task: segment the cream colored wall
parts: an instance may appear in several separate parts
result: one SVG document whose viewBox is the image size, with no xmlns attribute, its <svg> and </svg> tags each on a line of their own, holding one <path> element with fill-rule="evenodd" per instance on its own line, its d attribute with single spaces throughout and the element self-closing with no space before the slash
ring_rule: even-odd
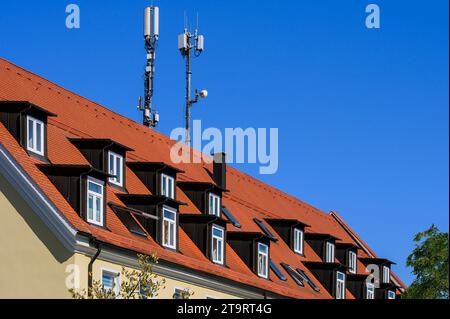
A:
<svg viewBox="0 0 450 319">
<path fill-rule="evenodd" d="M 196 285 L 165 277 L 159 275 L 159 279 L 165 279 L 165 289 L 161 290 L 157 298 L 168 299 L 172 299 L 175 288 L 182 289 L 188 289 L 194 292 L 194 295 L 190 299 L 206 299 L 206 297 L 220 299 L 234 299 L 238 297 L 232 295 L 226 294 Z M 115 264 L 101 259 L 101 255 L 94 263 L 93 268 L 93 279 L 99 281 L 101 280 L 102 269 L 119 273 L 123 270 L 121 265 Z M 85 279 L 82 280 L 80 287 L 82 289 L 87 287 L 87 269 L 90 258 L 76 253 L 75 258 L 76 264 L 80 266 L 80 277 Z M 130 271 L 130 268 L 126 269 Z"/>
<path fill-rule="evenodd" d="M 70 297 L 66 287 L 66 265 L 73 263 L 73 254 L 69 253 L 59 242 L 55 236 L 50 232 L 45 224 L 41 221 L 24 201 L 12 188 L 0 173 L 0 298 L 65 298 Z"/>
</svg>

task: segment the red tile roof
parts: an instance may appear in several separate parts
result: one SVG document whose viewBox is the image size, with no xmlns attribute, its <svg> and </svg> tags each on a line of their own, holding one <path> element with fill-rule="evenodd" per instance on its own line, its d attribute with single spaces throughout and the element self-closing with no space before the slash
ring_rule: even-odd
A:
<svg viewBox="0 0 450 319">
<path fill-rule="evenodd" d="M 175 142 L 166 137 L 106 108 L 56 85 L 49 81 L 0 58 L 0 101 L 15 100 L 28 101 L 58 115 L 48 120 L 48 158 L 54 164 L 90 164 L 67 138 L 108 138 L 129 147 L 135 151 L 127 153 L 127 161 L 142 161 L 171 163 L 170 156 L 170 148 Z M 277 276 L 271 272 L 270 281 L 259 278 L 247 267 L 229 245 L 227 245 L 227 268 L 216 265 L 210 262 L 183 231 L 179 228 L 180 253 L 165 250 L 150 237 L 142 239 L 131 234 L 108 206 L 107 211 L 107 224 L 111 232 L 89 225 L 73 209 L 50 181 L 35 165 L 38 161 L 30 157 L 11 135 L 0 122 L 0 141 L 8 150 L 65 217 L 76 229 L 90 234 L 101 240 L 120 247 L 143 253 L 156 252 L 161 259 L 180 264 L 199 271 L 220 276 L 281 295 L 296 298 L 333 298 L 316 279 L 321 292 L 316 292 L 307 285 L 302 289 L 288 276 L 286 282 L 279 280 Z M 253 178 L 229 166 L 227 172 L 227 187 L 230 191 L 223 194 L 223 203 L 235 216 L 242 226 L 241 231 L 252 232 L 261 232 L 260 228 L 254 223 L 253 219 L 276 218 L 297 219 L 311 226 L 305 230 L 312 233 L 327 233 L 339 238 L 343 242 L 356 244 L 354 240 L 335 218 L 291 196 Z M 284 241 L 271 242 L 271 256 L 276 264 L 283 262 L 304 270 L 310 277 L 315 278 L 310 271 L 303 265 L 303 261 L 321 261 L 305 241 L 305 258 L 294 254 Z M 179 181 L 190 181 L 213 182 L 207 171 L 212 172 L 212 164 L 202 163 L 198 164 L 171 164 L 185 172 L 179 174 Z M 133 172 L 127 167 L 126 188 L 130 194 L 151 194 Z M 180 207 L 180 213 L 201 213 L 181 190 L 177 189 L 177 198 L 188 205 Z M 116 190 L 107 187 L 108 201 L 119 205 L 123 205 L 115 194 Z M 230 223 L 227 230 L 237 230 Z M 360 251 L 360 257 L 369 257 L 364 252 Z M 353 298 L 350 292 L 346 292 L 349 298 Z"/>
</svg>

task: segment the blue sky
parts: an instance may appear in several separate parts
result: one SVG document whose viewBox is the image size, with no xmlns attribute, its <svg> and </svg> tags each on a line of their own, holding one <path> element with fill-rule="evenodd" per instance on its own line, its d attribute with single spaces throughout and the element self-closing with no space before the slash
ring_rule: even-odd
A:
<svg viewBox="0 0 450 319">
<path fill-rule="evenodd" d="M 434 223 L 443 230 L 448 230 L 449 196 L 448 101 L 448 1 L 326 0 L 293 1 L 179 0 L 175 1 L 155 0 L 161 11 L 161 36 L 158 47 L 154 102 L 161 116 L 160 131 L 168 135 L 173 127 L 183 126 L 184 63 L 177 49 L 177 35 L 182 32 L 184 10 L 194 20 L 199 11 L 201 32 L 206 36 L 206 52 L 194 62 L 194 87 L 206 87 L 211 95 L 194 109 L 194 118 L 202 119 L 203 126 L 221 128 L 232 127 L 279 128 L 279 169 L 276 175 L 259 175 L 256 165 L 235 165 L 240 169 L 325 211 L 336 210 L 371 246 L 378 254 L 398 262 L 394 269 L 408 284 L 413 279 L 405 265 L 406 258 L 413 248 L 412 236 Z M 140 122 L 142 117 L 135 109 L 138 97 L 143 94 L 142 76 L 145 59 L 142 37 L 142 9 L 149 1 L 2 1 L 0 5 L 0 56 L 131 118 Z M 81 11 L 81 27 L 78 31 L 65 29 L 65 6 L 70 3 L 79 4 Z M 381 29 L 371 31 L 365 27 L 365 5 L 375 3 L 381 7 Z"/>
</svg>

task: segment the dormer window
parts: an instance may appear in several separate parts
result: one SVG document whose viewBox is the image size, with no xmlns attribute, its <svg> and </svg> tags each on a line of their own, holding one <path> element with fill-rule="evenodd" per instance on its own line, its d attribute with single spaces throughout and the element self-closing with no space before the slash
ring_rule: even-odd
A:
<svg viewBox="0 0 450 319">
<path fill-rule="evenodd" d="M 383 275 L 382 280 L 383 278 L 383 283 L 389 283 L 390 281 L 390 268 L 387 266 L 383 266 Z"/>
<path fill-rule="evenodd" d="M 31 116 L 27 116 L 27 150 L 42 156 L 44 156 L 44 127 L 45 127 L 43 122 Z"/>
<path fill-rule="evenodd" d="M 375 299 L 375 287 L 373 283 L 367 283 L 366 286 L 366 299 Z"/>
<path fill-rule="evenodd" d="M 355 252 L 353 251 L 349 251 L 348 254 L 348 260 L 349 272 L 353 274 L 355 274 L 357 271 L 357 256 Z"/>
<path fill-rule="evenodd" d="M 304 251 L 304 234 L 302 230 L 297 228 L 294 228 L 294 249 L 295 253 L 303 255 Z"/>
<path fill-rule="evenodd" d="M 104 213 L 104 184 L 102 181 L 89 177 L 88 176 L 87 183 L 87 222 L 100 226 L 104 225 L 103 219 Z"/>
<path fill-rule="evenodd" d="M 327 241 L 326 244 L 326 256 L 325 261 L 328 263 L 333 263 L 335 260 L 335 247 L 334 243 Z"/>
<path fill-rule="evenodd" d="M 163 174 L 161 174 L 161 195 L 173 199 L 175 198 L 175 181 L 173 177 Z"/>
<path fill-rule="evenodd" d="M 209 209 L 208 211 L 210 215 L 214 215 L 220 217 L 221 207 L 221 198 L 218 196 L 212 193 L 209 193 Z"/>
<path fill-rule="evenodd" d="M 224 228 L 214 225 L 212 228 L 211 250 L 211 258 L 214 263 L 220 264 L 224 264 Z"/>
<path fill-rule="evenodd" d="M 57 116 L 38 106 L 26 101 L 0 101 L 0 121 L 15 139 L 28 153 L 30 155 L 43 162 L 49 162 L 47 156 L 47 125 L 49 117 Z"/>
<path fill-rule="evenodd" d="M 267 279 L 268 277 L 269 255 L 269 249 L 268 245 L 262 243 L 258 243 L 257 260 L 257 272 L 258 276 L 262 277 Z"/>
<path fill-rule="evenodd" d="M 176 220 L 176 211 L 165 207 L 163 209 L 162 232 L 162 245 L 167 248 L 176 249 L 177 245 L 176 240 L 177 225 Z"/>
<path fill-rule="evenodd" d="M 120 187 L 123 187 L 123 172 L 124 168 L 123 161 L 123 156 L 111 151 L 109 151 L 108 156 L 108 171 L 110 175 L 115 176 L 109 178 L 109 182 Z"/>
<path fill-rule="evenodd" d="M 345 274 L 342 272 L 336 272 L 336 296 L 335 294 L 336 299 L 345 299 Z"/>
<path fill-rule="evenodd" d="M 390 290 L 389 289 L 387 296 L 389 297 L 386 299 L 396 299 L 396 295 L 394 291 Z"/>
</svg>

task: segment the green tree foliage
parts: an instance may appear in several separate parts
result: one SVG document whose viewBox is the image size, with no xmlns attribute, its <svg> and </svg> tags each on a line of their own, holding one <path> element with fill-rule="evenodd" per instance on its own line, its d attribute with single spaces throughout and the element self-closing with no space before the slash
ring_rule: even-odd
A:
<svg viewBox="0 0 450 319">
<path fill-rule="evenodd" d="M 123 299 L 147 299 L 157 297 L 161 289 L 165 289 L 165 280 L 158 277 L 153 271 L 153 266 L 158 263 L 158 259 L 155 254 L 150 256 L 138 254 L 137 256 L 139 267 L 135 270 L 128 270 L 123 267 L 121 273 L 121 283 L 119 293 L 117 296 L 114 287 L 111 289 L 104 289 L 100 281 L 93 281 L 92 287 L 87 290 L 84 289 L 80 291 L 73 289 L 68 289 L 74 299 L 114 299 L 118 298 Z M 184 299 L 188 299 L 194 294 L 188 290 L 183 296 Z"/>
<path fill-rule="evenodd" d="M 416 243 L 416 247 L 408 258 L 406 265 L 413 268 L 413 274 L 417 277 L 414 281 L 402 296 L 402 298 L 413 299 L 436 299 L 449 298 L 449 267 L 448 263 L 449 255 L 449 237 L 448 233 L 440 232 L 438 228 L 433 225 L 427 230 L 417 234 L 414 239 Z"/>
</svg>

